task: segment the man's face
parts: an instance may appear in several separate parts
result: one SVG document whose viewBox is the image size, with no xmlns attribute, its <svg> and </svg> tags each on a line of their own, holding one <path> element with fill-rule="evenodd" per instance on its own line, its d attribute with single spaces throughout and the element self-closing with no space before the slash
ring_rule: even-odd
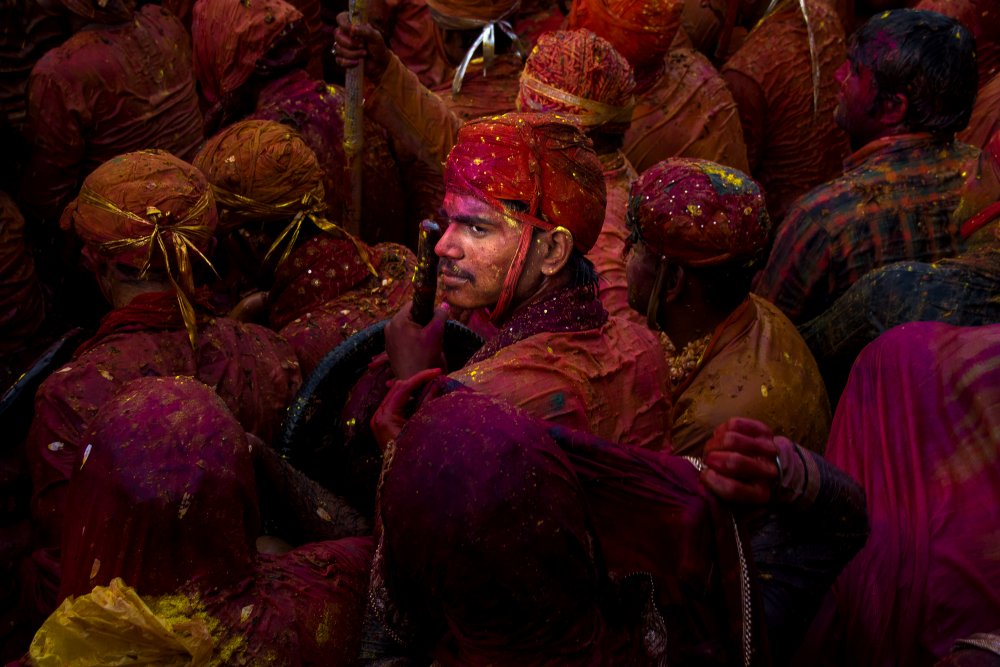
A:
<svg viewBox="0 0 1000 667">
<path fill-rule="evenodd" d="M 440 257 L 438 286 L 442 290 L 444 300 L 455 308 L 470 309 L 494 306 L 498 301 L 505 278 L 517 251 L 522 225 L 504 212 L 473 196 L 447 192 L 444 199 L 443 211 L 446 218 L 446 227 L 440 240 L 435 247 L 435 253 Z"/>
<path fill-rule="evenodd" d="M 878 122 L 876 103 L 877 89 L 872 72 L 868 67 L 847 59 L 836 72 L 835 77 L 839 87 L 834 118 L 837 124 L 850 135 L 853 146 L 859 147 L 878 137 L 883 128 Z"/>
<path fill-rule="evenodd" d="M 660 261 L 657 255 L 648 251 L 644 243 L 640 241 L 632 245 L 627 257 L 626 273 L 628 292 L 628 301 L 631 308 L 642 315 L 646 314 L 655 283 Z"/>
</svg>

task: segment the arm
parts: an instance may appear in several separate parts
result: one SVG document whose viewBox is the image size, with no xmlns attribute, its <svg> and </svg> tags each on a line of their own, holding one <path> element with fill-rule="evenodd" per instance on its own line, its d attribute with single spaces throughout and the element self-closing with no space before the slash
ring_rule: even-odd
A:
<svg viewBox="0 0 1000 667">
<path fill-rule="evenodd" d="M 282 528 L 289 528 L 305 541 L 337 540 L 343 537 L 365 535 L 371 532 L 370 522 L 343 499 L 327 490 L 294 468 L 275 451 L 254 437 L 255 466 L 263 504 L 279 517 Z"/>
<path fill-rule="evenodd" d="M 764 610 L 774 665 L 786 664 L 806 633 L 826 593 L 844 567 L 864 545 L 870 532 L 864 492 L 855 481 L 819 456 L 794 445 L 796 457 L 801 457 L 804 469 L 809 472 L 808 491 L 790 490 L 788 497 L 773 503 L 764 523 L 751 537 L 751 548 L 764 600 Z"/>
<path fill-rule="evenodd" d="M 798 323 L 821 312 L 829 305 L 829 273 L 831 264 L 830 237 L 808 210 L 793 206 L 779 228 L 765 267 L 756 277 L 752 292 L 770 301 L 783 311 L 793 322 Z"/>
<path fill-rule="evenodd" d="M 36 217 L 46 221 L 54 227 L 58 222 L 62 210 L 79 188 L 81 177 L 80 171 L 85 153 L 84 128 L 88 121 L 85 111 L 74 106 L 81 101 L 82 93 L 65 84 L 58 75 L 49 71 L 46 59 L 39 63 L 29 80 L 28 97 L 28 133 L 33 142 L 33 150 L 22 181 L 21 196 L 26 208 Z"/>
<path fill-rule="evenodd" d="M 351 26 L 347 13 L 340 13 L 337 18 L 339 26 L 336 32 L 336 52 L 338 64 L 346 68 L 364 65 L 366 78 L 374 87 L 366 97 L 365 104 L 366 113 L 389 131 L 398 145 L 435 167 L 440 168 L 454 144 L 461 121 L 453 114 L 439 97 L 422 85 L 416 75 L 405 67 L 396 55 L 388 50 L 380 33 L 369 24 Z"/>
<path fill-rule="evenodd" d="M 755 522 L 751 542 L 754 564 L 764 601 L 764 611 L 774 664 L 784 664 L 801 641 L 826 592 L 842 569 L 867 541 L 869 526 L 864 492 L 856 482 L 824 460 L 782 437 L 775 437 L 767 425 L 751 420 L 737 418 L 729 420 L 718 427 L 706 447 L 704 484 L 722 499 L 747 505 L 767 505 L 766 514 Z"/>
</svg>

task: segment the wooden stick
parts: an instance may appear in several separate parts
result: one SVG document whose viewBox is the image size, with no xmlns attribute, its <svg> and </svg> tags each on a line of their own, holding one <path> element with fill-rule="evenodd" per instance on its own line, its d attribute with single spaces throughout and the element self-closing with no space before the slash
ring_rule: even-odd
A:
<svg viewBox="0 0 1000 667">
<path fill-rule="evenodd" d="M 362 173 L 364 141 L 363 132 L 363 97 L 364 73 L 363 64 L 346 71 L 347 97 L 344 130 L 344 150 L 346 161 L 345 166 L 351 187 L 351 199 L 346 227 L 351 234 L 357 236 L 361 235 Z M 367 0 L 350 0 L 349 10 L 352 26 L 367 22 Z"/>
</svg>

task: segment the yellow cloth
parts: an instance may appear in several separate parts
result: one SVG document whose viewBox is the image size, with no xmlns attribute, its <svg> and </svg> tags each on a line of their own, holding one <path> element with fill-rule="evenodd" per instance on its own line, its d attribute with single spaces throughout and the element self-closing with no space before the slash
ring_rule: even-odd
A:
<svg viewBox="0 0 1000 667">
<path fill-rule="evenodd" d="M 714 333 L 703 358 L 694 372 L 675 394 L 671 437 L 675 454 L 700 456 L 705 443 L 719 424 L 733 417 L 745 417 L 761 421 L 771 427 L 775 434 L 785 436 L 809 450 L 823 453 L 829 432 L 831 412 L 824 384 L 816 363 L 798 331 L 788 318 L 769 302 L 752 294 Z"/>
<path fill-rule="evenodd" d="M 35 635 L 29 650 L 30 662 L 37 667 L 116 667 L 122 665 L 142 665 L 162 667 L 197 667 L 210 664 L 214 644 L 205 621 L 198 619 L 169 619 L 156 615 L 133 590 L 117 577 L 107 587 L 97 586 L 91 593 L 75 598 L 68 598 L 45 622 Z"/>
</svg>

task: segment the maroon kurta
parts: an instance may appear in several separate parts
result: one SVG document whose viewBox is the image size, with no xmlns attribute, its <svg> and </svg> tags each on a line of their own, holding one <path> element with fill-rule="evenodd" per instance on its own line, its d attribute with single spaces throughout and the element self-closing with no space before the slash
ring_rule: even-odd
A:
<svg viewBox="0 0 1000 667">
<path fill-rule="evenodd" d="M 182 322 L 174 293 L 154 293 L 138 296 L 129 305 L 108 315 L 117 319 L 117 330 L 87 345 L 91 347 L 47 379 L 36 394 L 34 418 L 28 440 L 28 454 L 33 480 L 33 511 L 40 528 L 47 533 L 49 545 L 56 542 L 64 508 L 65 487 L 85 445 L 83 429 L 96 412 L 124 383 L 136 377 L 182 375 L 194 377 L 216 390 L 246 429 L 268 443 L 279 427 L 286 407 L 290 404 L 302 380 L 292 349 L 275 334 L 267 329 L 222 318 L 204 320 L 198 327 L 197 348 L 193 351 Z M 151 327 L 142 308 L 177 312 L 172 316 Z"/>
<path fill-rule="evenodd" d="M 113 157 L 136 150 L 160 148 L 188 160 L 204 138 L 192 67 L 190 39 L 180 22 L 166 10 L 149 4 L 136 13 L 133 22 L 82 30 L 41 59 L 32 71 L 28 92 L 28 126 L 35 146 L 21 192 L 24 203 L 40 215 L 55 219 L 91 170 Z"/>
<path fill-rule="evenodd" d="M 416 265 L 416 258 L 407 248 L 394 244 L 381 244 L 373 249 L 373 262 L 378 268 L 379 276 L 368 276 L 363 282 L 335 299 L 311 307 L 281 329 L 281 334 L 294 349 L 301 365 L 303 375 L 308 376 L 316 367 L 325 355 L 346 339 L 373 324 L 390 317 L 413 296 L 412 278 Z"/>
</svg>

